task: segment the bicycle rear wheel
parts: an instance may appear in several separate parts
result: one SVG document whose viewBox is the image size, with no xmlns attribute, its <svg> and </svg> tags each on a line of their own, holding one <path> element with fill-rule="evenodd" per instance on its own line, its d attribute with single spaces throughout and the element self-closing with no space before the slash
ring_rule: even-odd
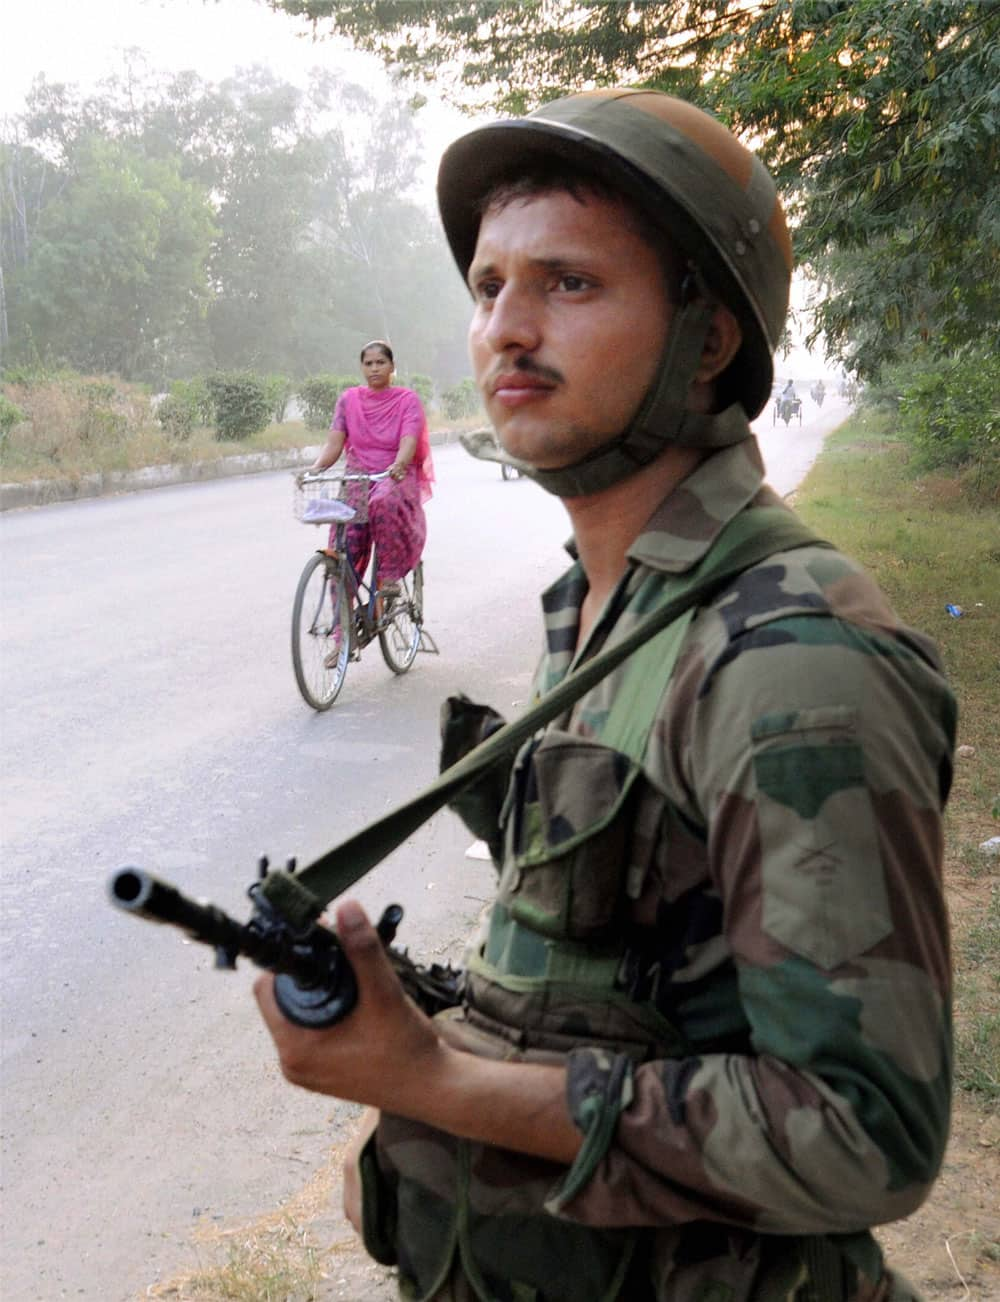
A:
<svg viewBox="0 0 1000 1302">
<path fill-rule="evenodd" d="M 333 562 L 323 553 L 317 552 L 309 559 L 300 577 L 293 604 L 291 635 L 292 662 L 297 685 L 304 701 L 317 711 L 324 711 L 332 705 L 342 687 L 349 663 L 351 646 L 352 604 L 341 562 Z"/>
<path fill-rule="evenodd" d="M 423 581 L 422 562 L 398 583 L 399 595 L 394 597 L 378 633 L 381 652 L 387 666 L 397 675 L 406 673 L 413 663 L 420 646 L 423 614 Z"/>
</svg>

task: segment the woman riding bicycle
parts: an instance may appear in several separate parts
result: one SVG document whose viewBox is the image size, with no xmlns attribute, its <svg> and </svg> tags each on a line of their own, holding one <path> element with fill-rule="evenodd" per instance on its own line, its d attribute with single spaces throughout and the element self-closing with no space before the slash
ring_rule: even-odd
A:
<svg viewBox="0 0 1000 1302">
<path fill-rule="evenodd" d="M 347 545 L 351 561 L 359 575 L 366 570 L 374 543 L 380 571 L 373 580 L 385 597 L 392 592 L 392 585 L 418 565 L 426 538 L 426 521 L 423 504 L 432 494 L 433 472 L 426 418 L 419 396 L 408 388 L 391 385 L 394 368 L 393 351 L 387 343 L 378 339 L 365 345 L 359 357 L 366 384 L 344 390 L 337 402 L 328 437 L 310 472 L 324 471 L 335 463 L 346 448 L 346 467 L 349 472 L 374 474 L 390 470 L 390 477 L 370 485 L 367 522 L 352 524 L 347 532 Z M 332 546 L 336 525 L 331 531 Z"/>
</svg>

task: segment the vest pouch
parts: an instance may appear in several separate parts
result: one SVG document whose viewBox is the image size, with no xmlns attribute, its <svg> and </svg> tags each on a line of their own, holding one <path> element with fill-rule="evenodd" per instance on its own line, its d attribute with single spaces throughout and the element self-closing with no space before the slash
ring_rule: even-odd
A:
<svg viewBox="0 0 1000 1302">
<path fill-rule="evenodd" d="M 369 1256 L 382 1265 L 391 1266 L 396 1264 L 397 1204 L 395 1193 L 389 1181 L 379 1168 L 376 1152 L 376 1137 L 374 1131 L 361 1152 L 359 1161 L 362 1195 L 362 1237 L 365 1249 Z"/>
<path fill-rule="evenodd" d="M 365 1147 L 363 1165 L 364 1246 L 379 1262 L 398 1265 L 400 1296 L 419 1302 L 454 1296 L 450 1280 L 462 1278 L 460 1297 L 481 1302 L 620 1302 L 623 1297 L 645 1302 L 643 1293 L 622 1293 L 640 1236 L 631 1229 L 599 1230 L 547 1213 L 544 1200 L 564 1169 L 560 1165 L 457 1139 L 385 1113 L 380 1119 L 378 1147 L 373 1141 Z M 382 1198 L 387 1205 L 369 1220 L 369 1213 Z M 382 1241 L 383 1230 L 392 1234 L 391 1246 Z"/>
<path fill-rule="evenodd" d="M 498 887 L 498 898 L 515 921 L 547 937 L 579 941 L 597 938 L 614 924 L 624 905 L 624 887 L 630 863 L 632 798 L 642 769 L 626 755 L 583 736 L 551 729 L 520 753 L 502 817 L 506 842 L 505 864 Z"/>
<path fill-rule="evenodd" d="M 486 842 L 494 859 L 498 859 L 501 846 L 500 815 L 510 775 L 510 761 L 496 764 L 476 781 L 461 791 L 448 802 L 448 807 L 459 816 L 473 836 Z M 440 719 L 441 746 L 439 768 L 443 772 L 485 741 L 504 725 L 505 720 L 491 707 L 474 703 L 461 693 L 447 698 L 441 708 Z"/>
</svg>

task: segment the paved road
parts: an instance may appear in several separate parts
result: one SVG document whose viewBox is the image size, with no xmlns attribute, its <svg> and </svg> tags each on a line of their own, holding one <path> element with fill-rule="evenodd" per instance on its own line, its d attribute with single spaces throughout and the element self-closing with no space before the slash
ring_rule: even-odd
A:
<svg viewBox="0 0 1000 1302">
<path fill-rule="evenodd" d="M 136 863 L 245 918 L 244 892 L 259 852 L 308 860 L 433 778 L 439 701 L 457 689 L 512 713 L 523 696 L 538 643 L 536 593 L 563 566 L 567 522 L 560 504 L 526 481 L 502 482 L 497 466 L 474 462 L 455 446 L 437 449 L 438 489 L 429 509 L 426 618 L 442 654 L 420 657 L 410 675 L 396 680 L 373 647 L 352 671 L 333 711 L 316 716 L 297 698 L 288 661 L 287 627 L 294 580 L 317 536 L 291 519 L 288 474 L 270 474 L 6 514 L 2 519 L 2 841 L 0 952 L 2 956 L 4 1295 L 14 1302 L 74 1297 L 126 1302 L 191 1259 L 190 1229 L 199 1216 L 226 1221 L 273 1207 L 295 1190 L 353 1110 L 288 1089 L 278 1076 L 249 994 L 251 971 L 217 974 L 207 953 L 173 933 L 120 916 L 104 900 L 107 875 L 121 864 Z M 470 931 L 491 886 L 487 867 L 463 856 L 469 838 L 451 815 L 440 815 L 366 880 L 357 893 L 374 910 L 396 898 L 408 909 L 401 939 L 422 956 L 450 953 Z M 761 440 L 774 486 L 790 492 L 838 414 L 829 405 L 814 424 L 809 401 L 802 431 L 762 427 Z"/>
</svg>

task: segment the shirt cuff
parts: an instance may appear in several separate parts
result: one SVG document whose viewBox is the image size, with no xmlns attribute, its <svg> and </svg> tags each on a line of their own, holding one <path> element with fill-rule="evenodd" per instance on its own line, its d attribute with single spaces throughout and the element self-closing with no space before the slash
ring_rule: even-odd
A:
<svg viewBox="0 0 1000 1302">
<path fill-rule="evenodd" d="M 600 1048 L 582 1048 L 570 1052 L 567 1061 L 567 1102 L 573 1122 L 584 1135 L 584 1141 L 573 1163 L 566 1174 L 552 1189 L 545 1203 L 546 1210 L 554 1214 L 560 1214 L 593 1177 L 614 1137 L 619 1118 L 633 1100 L 633 1063 L 626 1054 L 616 1055 Z"/>
</svg>

